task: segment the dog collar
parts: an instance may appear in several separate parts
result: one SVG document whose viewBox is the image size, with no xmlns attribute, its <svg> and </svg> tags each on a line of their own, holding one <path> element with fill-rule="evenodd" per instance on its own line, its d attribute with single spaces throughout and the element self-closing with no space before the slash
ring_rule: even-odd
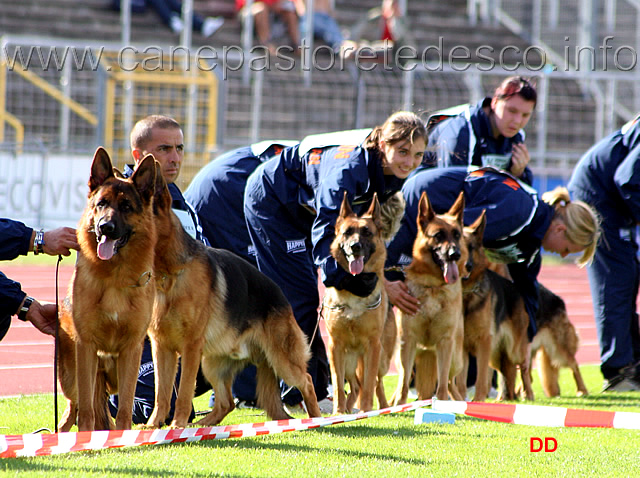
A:
<svg viewBox="0 0 640 478">
<path fill-rule="evenodd" d="M 152 277 L 152 275 L 151 271 L 146 271 L 141 274 L 136 283 L 128 286 L 129 287 L 131 288 L 142 287 L 146 286 L 150 281 Z"/>
</svg>

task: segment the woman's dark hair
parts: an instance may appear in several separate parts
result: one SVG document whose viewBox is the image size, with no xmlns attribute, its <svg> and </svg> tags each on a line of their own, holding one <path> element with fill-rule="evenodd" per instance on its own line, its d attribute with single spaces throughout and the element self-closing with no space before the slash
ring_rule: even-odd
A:
<svg viewBox="0 0 640 478">
<path fill-rule="evenodd" d="M 494 92 L 494 97 L 501 100 L 505 100 L 516 95 L 520 96 L 527 101 L 532 101 L 535 105 L 537 102 L 537 93 L 535 87 L 530 80 L 521 76 L 507 77 Z"/>
</svg>

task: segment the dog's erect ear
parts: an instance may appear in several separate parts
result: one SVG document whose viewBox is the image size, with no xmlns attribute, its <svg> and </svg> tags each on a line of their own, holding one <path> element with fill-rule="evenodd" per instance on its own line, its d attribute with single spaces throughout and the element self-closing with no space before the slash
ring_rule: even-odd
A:
<svg viewBox="0 0 640 478">
<path fill-rule="evenodd" d="M 161 210 L 169 210 L 171 207 L 172 199 L 166 182 L 163 176 L 160 164 L 154 160 L 154 162 L 156 173 L 156 177 L 154 191 L 154 212 L 157 212 Z"/>
<path fill-rule="evenodd" d="M 145 203 L 150 202 L 153 197 L 155 191 L 156 173 L 155 161 L 152 155 L 147 155 L 138 165 L 131 179 L 138 192 Z"/>
<path fill-rule="evenodd" d="M 449 210 L 447 214 L 456 217 L 457 222 L 463 227 L 464 206 L 465 207 L 464 193 L 460 192 L 456 200 Z"/>
<path fill-rule="evenodd" d="M 94 155 L 93 162 L 92 162 L 90 178 L 88 183 L 90 192 L 92 192 L 103 184 L 109 178 L 114 177 L 113 166 L 107 151 L 102 147 L 98 147 Z"/>
<path fill-rule="evenodd" d="M 371 217 L 376 226 L 379 231 L 382 227 L 381 207 L 378 198 L 377 193 L 374 193 L 374 195 L 370 205 L 367 212 L 363 215 Z"/>
<path fill-rule="evenodd" d="M 348 196 L 346 190 L 344 193 L 339 216 L 340 220 L 350 216 L 354 214 L 349 202 Z"/>
<path fill-rule="evenodd" d="M 482 212 L 476 219 L 473 223 L 466 228 L 474 235 L 478 238 L 479 242 L 481 243 L 483 238 L 484 232 L 486 225 L 486 209 L 483 209 Z"/>
<path fill-rule="evenodd" d="M 418 230 L 424 230 L 427 223 L 433 220 L 435 213 L 432 207 L 428 197 L 426 191 L 423 191 L 420 198 L 419 202 L 417 220 Z"/>
</svg>

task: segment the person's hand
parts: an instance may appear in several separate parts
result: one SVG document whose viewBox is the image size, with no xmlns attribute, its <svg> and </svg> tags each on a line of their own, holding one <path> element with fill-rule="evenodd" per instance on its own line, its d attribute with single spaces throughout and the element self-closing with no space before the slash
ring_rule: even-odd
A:
<svg viewBox="0 0 640 478">
<path fill-rule="evenodd" d="M 416 298 L 412 296 L 407 286 L 404 281 L 389 281 L 385 279 L 384 283 L 387 294 L 391 303 L 405 313 L 411 315 L 415 315 L 419 309 L 420 303 Z"/>
<path fill-rule="evenodd" d="M 26 315 L 27 320 L 29 321 L 41 332 L 48 335 L 54 336 L 57 318 L 56 315 L 56 305 L 51 303 L 43 304 L 34 299 Z"/>
<path fill-rule="evenodd" d="M 79 250 L 79 245 L 77 241 L 76 230 L 69 227 L 62 227 L 54 230 L 44 232 L 44 244 L 43 249 L 46 254 L 53 255 L 58 255 L 69 256 L 71 253 L 71 249 Z"/>
<path fill-rule="evenodd" d="M 511 162 L 510 171 L 515 177 L 521 177 L 524 171 L 530 160 L 528 149 L 524 143 L 518 143 L 513 145 Z"/>
</svg>

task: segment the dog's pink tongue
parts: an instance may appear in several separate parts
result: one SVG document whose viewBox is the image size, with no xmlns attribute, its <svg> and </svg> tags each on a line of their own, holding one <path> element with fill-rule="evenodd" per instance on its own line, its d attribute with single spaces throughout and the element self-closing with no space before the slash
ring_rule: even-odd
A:
<svg viewBox="0 0 640 478">
<path fill-rule="evenodd" d="M 456 262 L 450 261 L 446 261 L 444 267 L 444 279 L 447 284 L 453 284 L 458 280 L 459 276 L 459 272 L 458 267 Z"/>
<path fill-rule="evenodd" d="M 115 249 L 115 240 L 108 239 L 106 236 L 102 236 L 102 237 L 97 247 L 97 254 L 100 259 L 105 260 L 109 260 L 113 257 Z"/>
<path fill-rule="evenodd" d="M 349 267 L 350 273 L 353 275 L 361 274 L 364 268 L 364 260 L 363 256 L 360 256 L 349 262 Z"/>
</svg>

